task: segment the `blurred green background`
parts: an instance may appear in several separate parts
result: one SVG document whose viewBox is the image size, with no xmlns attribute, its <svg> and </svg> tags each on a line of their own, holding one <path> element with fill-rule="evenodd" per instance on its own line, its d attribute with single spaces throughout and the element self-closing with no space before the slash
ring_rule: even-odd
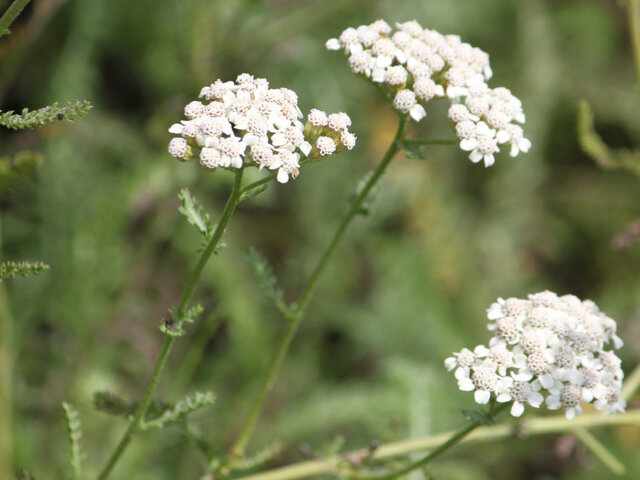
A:
<svg viewBox="0 0 640 480">
<path fill-rule="evenodd" d="M 66 432 L 60 402 L 69 401 L 79 410 L 85 433 L 85 468 L 91 476 L 100 468 L 125 428 L 124 420 L 93 411 L 91 397 L 96 390 L 112 390 L 131 400 L 140 397 L 162 339 L 157 327 L 169 307 L 178 302 L 183 282 L 196 260 L 200 238 L 177 212 L 177 191 L 188 186 L 216 219 L 232 184 L 229 172 L 203 173 L 195 163 L 178 164 L 166 152 L 169 125 L 182 118 L 182 107 L 216 78 L 231 80 L 244 71 L 268 79 L 273 87 L 289 86 L 299 94 L 301 108 L 348 112 L 359 140 L 356 148 L 329 161 L 304 167 L 295 182 L 275 186 L 240 207 L 225 235 L 227 246 L 206 268 L 197 297 L 207 310 L 173 352 L 157 395 L 174 402 L 190 391 L 212 389 L 218 396 L 217 404 L 192 416 L 199 431 L 223 452 L 234 441 L 284 322 L 262 294 L 244 252 L 252 244 L 271 261 L 289 299 L 295 299 L 359 180 L 379 161 L 395 129 L 395 116 L 374 89 L 350 73 L 343 55 L 325 50 L 324 42 L 347 28 L 383 18 L 390 22 L 416 19 L 425 27 L 457 35 L 490 53 L 494 75 L 491 86 L 506 86 L 523 101 L 532 151 L 513 160 L 504 151 L 490 170 L 471 163 L 458 148 L 429 147 L 427 160 L 396 158 L 384 179 L 371 215 L 355 222 L 322 280 L 263 414 L 250 451 L 281 441 L 284 453 L 270 466 L 304 459 L 300 444 L 318 454 L 340 434 L 349 448 L 438 432 L 464 424 L 460 409 L 473 407 L 472 395 L 460 391 L 441 363 L 452 352 L 487 341 L 485 309 L 498 297 L 521 296 L 545 289 L 591 298 L 619 323 L 624 369 L 629 372 L 640 358 L 640 244 L 613 250 L 610 240 L 640 215 L 640 180 L 625 172 L 602 172 L 579 150 L 575 130 L 576 101 L 585 97 L 595 109 L 598 130 L 610 146 L 629 147 L 640 144 L 640 106 L 624 9 L 614 1 L 403 0 L 181 0 L 45 0 L 33 1 L 0 42 L 0 106 L 3 110 L 40 107 L 57 100 L 89 99 L 95 107 L 85 119 L 20 133 L 0 132 L 1 153 L 34 148 L 46 156 L 35 180 L 1 198 L 3 259 L 42 260 L 52 268 L 38 277 L 7 281 L 1 348 L 5 359 L 13 358 L 11 396 L 12 422 L 0 466 L 13 449 L 13 468 L 28 468 L 36 478 L 69 478 Z M 556 436 L 459 447 L 432 466 L 435 479 L 603 479 L 613 475 L 580 445 Z M 176 428 L 138 434 L 112 478 L 197 479 L 202 471 L 202 459 Z M 595 432 L 627 466 L 629 478 L 640 478 L 640 434 L 637 428 L 607 428 Z M 451 137 L 443 105 L 433 104 L 415 135 L 426 138 Z"/>
</svg>

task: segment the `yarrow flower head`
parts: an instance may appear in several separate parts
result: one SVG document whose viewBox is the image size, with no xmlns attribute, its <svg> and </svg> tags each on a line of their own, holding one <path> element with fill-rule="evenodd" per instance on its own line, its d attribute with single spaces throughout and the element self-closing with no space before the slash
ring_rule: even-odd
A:
<svg viewBox="0 0 640 480">
<path fill-rule="evenodd" d="M 603 314 L 591 300 L 582 301 L 573 295 L 560 296 L 548 291 L 530 295 L 525 299 L 511 298 L 504 300 L 500 298 L 488 308 L 489 329 L 494 335 L 487 346 L 478 346 L 472 351 L 466 348 L 445 360 L 445 366 L 449 371 L 454 370 L 459 387 L 462 391 L 473 391 L 476 403 L 485 404 L 494 396 L 497 402 L 512 402 L 511 411 L 512 416 L 521 416 L 527 405 L 538 409 L 544 402 L 551 410 L 563 408 L 568 419 L 582 414 L 581 404 L 593 402 L 597 410 L 607 409 L 609 414 L 624 410 L 627 404 L 621 395 L 623 375 L 620 360 L 612 350 L 604 350 L 609 344 L 616 350 L 624 344 L 616 333 L 616 321 Z"/>
<path fill-rule="evenodd" d="M 295 92 L 287 88 L 271 89 L 266 79 L 254 77 L 246 73 L 238 76 L 235 82 L 219 80 L 201 89 L 200 96 L 204 101 L 193 101 L 186 105 L 184 111 L 186 119 L 171 126 L 169 132 L 176 135 L 169 143 L 168 151 L 174 157 L 185 162 L 198 156 L 200 164 L 206 169 L 227 168 L 240 169 L 250 165 L 277 171 L 277 181 L 284 184 L 291 178 L 297 178 L 300 165 L 308 161 L 323 159 L 336 152 L 354 148 L 356 141 L 356 136 L 347 129 L 352 124 L 349 116 L 342 112 L 329 115 L 314 108 L 309 115 L 306 125 L 301 122 L 303 115 L 298 106 L 298 98 Z"/>
<path fill-rule="evenodd" d="M 521 102 L 506 88 L 491 89 L 487 84 L 492 75 L 488 54 L 480 49 L 463 42 L 457 35 L 443 35 L 433 30 L 425 29 L 416 21 L 396 23 L 396 31 L 382 19 L 368 25 L 363 25 L 357 28 L 347 28 L 339 37 L 328 40 L 325 46 L 330 50 L 342 50 L 348 57 L 349 66 L 354 73 L 381 85 L 392 99 L 394 107 L 397 111 L 419 121 L 427 115 L 425 105 L 433 98 L 448 98 L 452 103 L 449 113 L 449 118 L 460 142 L 460 149 L 470 152 L 469 157 L 473 163 L 483 161 L 487 167 L 493 164 L 500 145 L 509 146 L 511 157 L 530 150 L 531 145 L 520 126 L 525 120 Z"/>
</svg>

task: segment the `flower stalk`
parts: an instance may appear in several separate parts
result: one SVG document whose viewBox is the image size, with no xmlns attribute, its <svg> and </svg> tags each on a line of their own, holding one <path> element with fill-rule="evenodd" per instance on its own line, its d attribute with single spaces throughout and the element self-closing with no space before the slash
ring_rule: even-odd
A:
<svg viewBox="0 0 640 480">
<path fill-rule="evenodd" d="M 145 416 L 176 337 L 167 334 L 155 363 L 141 402 L 129 424 L 123 436 L 108 460 L 105 466 L 98 476 L 96 480 L 106 480 L 110 473 L 125 450 L 139 427 Z M 243 169 L 236 169 L 233 188 L 225 206 L 220 220 L 210 241 L 202 253 L 199 260 L 191 274 L 186 285 L 177 310 L 177 320 L 181 319 L 184 315 L 201 274 L 211 255 L 219 243 L 226 227 L 236 207 L 240 201 Z"/>
<path fill-rule="evenodd" d="M 272 388 L 293 338 L 303 318 L 308 304 L 314 292 L 320 277 L 325 270 L 339 243 L 351 223 L 358 213 L 369 194 L 386 170 L 392 159 L 400 148 L 406 124 L 406 116 L 401 116 L 394 139 L 380 163 L 371 176 L 362 190 L 353 202 L 352 206 L 340 223 L 330 243 L 318 261 L 307 282 L 298 302 L 292 310 L 286 317 L 287 323 L 283 334 L 270 364 L 266 375 L 239 436 L 232 448 L 228 462 L 218 469 L 218 473 L 225 474 L 235 461 L 243 456 L 268 393 Z"/>
</svg>

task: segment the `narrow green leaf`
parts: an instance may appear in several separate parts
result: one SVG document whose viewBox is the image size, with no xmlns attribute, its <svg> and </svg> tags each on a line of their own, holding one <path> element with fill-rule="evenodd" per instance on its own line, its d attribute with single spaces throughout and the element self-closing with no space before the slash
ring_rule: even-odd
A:
<svg viewBox="0 0 640 480">
<path fill-rule="evenodd" d="M 191 413 L 197 410 L 215 404 L 215 395 L 211 392 L 197 392 L 195 395 L 187 397 L 174 405 L 173 407 L 166 410 L 154 420 L 144 422 L 140 428 L 144 430 L 154 428 L 161 428 L 170 423 L 176 422 Z"/>
<path fill-rule="evenodd" d="M 81 425 L 78 413 L 70 404 L 63 402 L 62 404 L 70 442 L 71 463 L 73 478 L 75 480 L 81 480 L 82 475 L 81 462 L 81 455 L 80 442 L 82 438 Z"/>
<path fill-rule="evenodd" d="M 129 416 L 135 414 L 136 405 L 125 400 L 120 396 L 114 393 L 107 391 L 94 392 L 93 399 L 93 405 L 96 410 L 112 415 L 119 416 Z"/>
<path fill-rule="evenodd" d="M 281 442 L 275 441 L 274 443 L 262 449 L 250 457 L 245 457 L 237 461 L 233 466 L 233 470 L 249 470 L 264 466 L 266 464 L 272 461 L 281 454 L 283 448 Z"/>
<path fill-rule="evenodd" d="M 268 184 L 262 184 L 243 193 L 242 194 L 240 198 L 240 201 L 242 201 L 250 199 L 258 195 L 263 192 L 268 188 Z"/>
<path fill-rule="evenodd" d="M 268 262 L 254 247 L 251 246 L 247 248 L 246 257 L 249 262 L 253 267 L 260 281 L 261 287 L 266 297 L 270 299 L 275 303 L 277 308 L 284 312 L 289 310 L 284 301 L 284 295 L 283 291 L 278 285 L 277 279 L 272 268 Z"/>
<path fill-rule="evenodd" d="M 73 101 L 61 106 L 57 103 L 32 111 L 26 108 L 19 114 L 9 111 L 0 113 L 0 125 L 10 129 L 17 130 L 27 129 L 40 127 L 47 124 L 63 120 L 72 121 L 76 120 L 86 115 L 93 106 L 87 101 Z"/>
<path fill-rule="evenodd" d="M 189 190 L 185 188 L 177 195 L 181 202 L 181 206 L 178 207 L 179 212 L 184 216 L 191 225 L 195 226 L 200 233 L 204 235 L 207 241 L 209 241 L 213 233 L 213 227 L 211 224 L 210 218 L 196 198 L 191 195 Z"/>
<path fill-rule="evenodd" d="M 23 276 L 36 275 L 50 268 L 49 265 L 39 262 L 35 262 L 21 261 L 17 262 L 8 261 L 0 263 L 0 283 L 4 279 L 9 279 L 14 278 L 17 276 Z"/>
</svg>

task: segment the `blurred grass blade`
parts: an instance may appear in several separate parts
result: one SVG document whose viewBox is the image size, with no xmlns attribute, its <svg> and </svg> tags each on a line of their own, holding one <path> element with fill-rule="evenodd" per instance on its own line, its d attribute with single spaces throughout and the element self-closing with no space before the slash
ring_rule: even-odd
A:
<svg viewBox="0 0 640 480">
<path fill-rule="evenodd" d="M 71 464 L 74 480 L 81 480 L 82 476 L 81 461 L 81 455 L 80 442 L 82 437 L 81 424 L 78 413 L 70 404 L 63 402 L 62 406 L 64 410 L 65 418 L 70 442 Z"/>
</svg>

